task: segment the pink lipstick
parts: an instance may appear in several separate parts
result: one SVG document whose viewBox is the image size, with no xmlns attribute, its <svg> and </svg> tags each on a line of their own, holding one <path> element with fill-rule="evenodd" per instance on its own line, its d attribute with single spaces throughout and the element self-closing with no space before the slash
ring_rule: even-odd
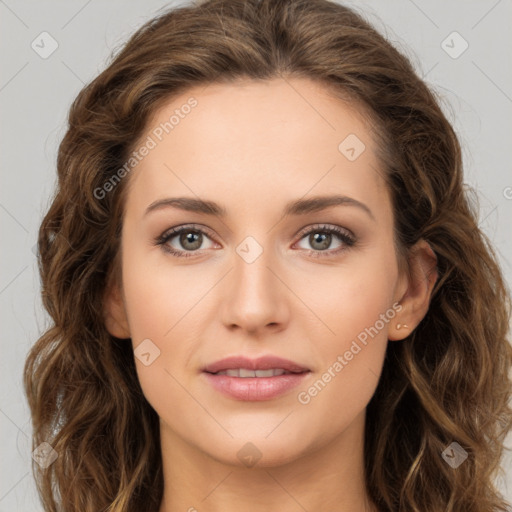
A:
<svg viewBox="0 0 512 512">
<path fill-rule="evenodd" d="M 203 369 L 203 373 L 212 387 L 223 394 L 236 400 L 251 401 L 263 401 L 278 397 L 300 384 L 311 371 L 310 369 L 292 361 L 274 356 L 268 355 L 256 359 L 252 359 L 242 356 L 235 356 L 223 359 L 208 365 Z"/>
</svg>

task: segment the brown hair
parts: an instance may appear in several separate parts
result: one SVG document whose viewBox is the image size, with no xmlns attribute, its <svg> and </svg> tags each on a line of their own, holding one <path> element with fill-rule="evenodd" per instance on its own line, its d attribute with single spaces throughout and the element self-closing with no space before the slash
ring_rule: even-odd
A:
<svg viewBox="0 0 512 512">
<path fill-rule="evenodd" d="M 414 71 L 409 61 L 353 10 L 326 0 L 208 0 L 199 5 L 176 8 L 158 15 L 139 29 L 100 75 L 81 91 L 70 108 L 68 129 L 57 153 L 58 189 L 40 227 L 38 243 L 43 303 L 53 322 L 32 348 L 26 360 L 24 383 L 32 416 L 34 448 L 46 440 L 59 455 L 46 469 L 34 462 L 33 470 L 45 511 L 116 512 L 156 512 L 164 491 L 157 415 L 144 397 L 137 378 L 131 345 L 108 334 L 104 325 L 102 300 L 108 281 L 119 273 L 119 244 L 128 175 L 100 199 L 96 192 L 120 169 L 154 111 L 173 96 L 195 85 L 237 80 L 305 77 L 322 82 L 342 98 L 350 97 L 364 105 L 372 115 L 381 138 L 379 155 L 392 198 L 398 247 L 404 253 L 421 238 L 428 242 L 438 258 L 438 276 L 427 315 L 406 340 L 388 344 L 383 371 L 376 392 L 368 405 L 365 438 L 365 467 L 368 492 L 381 511 L 476 512 L 506 511 L 508 506 L 493 484 L 500 463 L 504 439 L 512 424 L 509 371 L 512 360 L 512 349 L 507 339 L 511 303 L 493 248 L 478 226 L 476 206 L 464 188 L 460 148 L 456 135 L 441 110 L 434 95 Z M 468 452 L 468 459 L 455 470 L 442 459 L 442 451 L 455 440 Z"/>
</svg>

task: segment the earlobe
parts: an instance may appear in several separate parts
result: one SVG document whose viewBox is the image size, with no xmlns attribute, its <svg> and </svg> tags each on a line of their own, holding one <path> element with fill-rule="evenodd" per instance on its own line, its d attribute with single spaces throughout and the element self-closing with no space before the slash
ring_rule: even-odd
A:
<svg viewBox="0 0 512 512">
<path fill-rule="evenodd" d="M 408 261 L 409 263 L 409 272 L 407 280 L 407 289 L 399 301 L 402 307 L 399 314 L 395 317 L 395 324 L 391 325 L 388 334 L 388 339 L 392 341 L 401 340 L 409 336 L 425 316 L 429 308 L 431 298 L 433 289 L 438 277 L 437 266 L 437 258 L 433 250 L 425 240 L 420 240 L 410 250 Z"/>
<path fill-rule="evenodd" d="M 110 284 L 107 289 L 104 300 L 104 305 L 103 309 L 105 326 L 108 332 L 114 337 L 122 339 L 126 339 L 131 337 L 127 319 L 126 310 L 118 284 Z"/>
</svg>

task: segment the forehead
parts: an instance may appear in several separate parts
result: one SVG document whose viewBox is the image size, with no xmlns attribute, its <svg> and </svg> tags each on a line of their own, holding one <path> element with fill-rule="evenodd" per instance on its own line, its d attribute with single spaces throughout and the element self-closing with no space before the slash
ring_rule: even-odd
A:
<svg viewBox="0 0 512 512">
<path fill-rule="evenodd" d="M 375 202 L 385 189 L 381 170 L 375 154 L 376 144 L 366 112 L 358 104 L 345 102 L 333 97 L 322 84 L 301 78 L 260 81 L 242 79 L 234 83 L 204 85 L 192 88 L 164 103 L 151 117 L 134 150 L 146 145 L 151 148 L 137 164 L 130 176 L 130 189 L 127 200 L 139 209 L 146 207 L 148 203 L 169 194 L 197 196 L 209 198 L 213 195 L 228 198 L 244 196 L 246 208 L 258 203 L 261 210 L 262 199 L 283 202 L 309 194 L 322 194 L 336 191 Z"/>
</svg>

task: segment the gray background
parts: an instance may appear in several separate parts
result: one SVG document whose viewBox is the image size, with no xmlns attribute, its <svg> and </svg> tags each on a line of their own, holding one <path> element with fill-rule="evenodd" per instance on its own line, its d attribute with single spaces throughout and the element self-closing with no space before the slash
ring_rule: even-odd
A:
<svg viewBox="0 0 512 512">
<path fill-rule="evenodd" d="M 50 1 L 0 0 L 1 72 L 0 76 L 1 142 L 0 233 L 2 244 L 0 271 L 1 378 L 0 427 L 1 437 L 0 512 L 41 511 L 31 474 L 30 417 L 22 390 L 22 369 L 27 351 L 49 321 L 41 306 L 39 279 L 34 251 L 38 227 L 56 182 L 55 168 L 57 147 L 65 131 L 65 119 L 71 102 L 82 87 L 103 69 L 112 50 L 119 47 L 134 30 L 164 7 L 179 4 L 158 0 L 104 1 L 94 0 Z M 510 21 L 512 17 L 512 0 L 466 0 L 421 2 L 416 0 L 345 2 L 364 13 L 368 19 L 410 58 L 420 73 L 442 98 L 442 107 L 458 133 L 463 148 L 466 182 L 477 189 L 480 203 L 480 225 L 495 245 L 508 283 L 512 283 L 512 244 L 508 225 L 512 215 L 512 178 L 510 158 L 512 114 Z M 507 472 L 496 482 L 501 491 L 512 501 L 512 458 L 508 453 L 502 464 Z M 33 41 L 46 51 L 50 48 L 50 39 L 40 33 L 47 31 L 59 46 L 46 60 L 31 47 Z M 455 31 L 462 37 L 450 35 Z"/>
</svg>

